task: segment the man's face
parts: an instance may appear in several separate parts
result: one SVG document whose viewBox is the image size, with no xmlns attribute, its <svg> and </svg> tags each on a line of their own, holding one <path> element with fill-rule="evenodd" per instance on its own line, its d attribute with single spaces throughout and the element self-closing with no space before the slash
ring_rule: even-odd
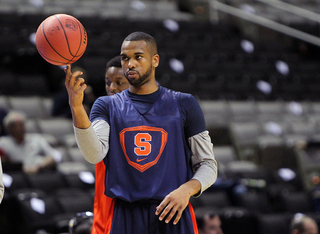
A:
<svg viewBox="0 0 320 234">
<path fill-rule="evenodd" d="M 203 231 L 204 231 L 203 234 L 223 234 L 221 227 L 221 222 L 219 216 L 218 217 L 217 215 L 212 218 L 211 218 L 208 216 L 205 217 L 205 221 Z"/>
<path fill-rule="evenodd" d="M 114 93 L 119 93 L 126 89 L 128 89 L 129 85 L 129 83 L 125 76 L 124 76 L 122 68 L 118 67 L 109 67 L 107 70 L 105 75 L 106 89 L 108 96 L 116 94 Z"/>
<path fill-rule="evenodd" d="M 7 129 L 9 134 L 18 141 L 21 142 L 23 141 L 25 133 L 25 125 L 23 121 L 16 121 L 14 122 L 9 124 L 8 129 Z"/>
<path fill-rule="evenodd" d="M 158 65 L 159 56 L 150 54 L 150 50 L 147 45 L 145 41 L 124 41 L 121 48 L 121 62 L 123 71 L 130 84 L 134 86 L 141 86 L 149 81 L 152 77 L 154 70 Z"/>
</svg>

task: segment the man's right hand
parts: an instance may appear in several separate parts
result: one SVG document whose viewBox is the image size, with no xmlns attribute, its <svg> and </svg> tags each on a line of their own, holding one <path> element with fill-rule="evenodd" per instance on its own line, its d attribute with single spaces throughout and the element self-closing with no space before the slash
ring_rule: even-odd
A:
<svg viewBox="0 0 320 234">
<path fill-rule="evenodd" d="M 84 72 L 79 71 L 71 72 L 71 66 L 72 65 L 68 64 L 64 71 L 65 71 L 66 75 L 65 85 L 68 92 L 69 100 L 69 104 L 71 108 L 75 108 L 81 106 L 82 106 L 83 101 L 84 97 L 84 90 L 85 90 L 87 86 L 84 79 L 80 77 L 83 73 Z"/>
<path fill-rule="evenodd" d="M 87 87 L 87 86 L 84 79 L 80 77 L 83 73 L 80 71 L 71 72 L 71 65 L 67 65 L 65 69 L 66 76 L 65 85 L 68 93 L 69 99 L 69 104 L 71 109 L 74 126 L 78 128 L 84 129 L 90 127 L 91 123 L 88 116 L 86 111 L 83 105 L 84 95 L 84 91 Z"/>
</svg>

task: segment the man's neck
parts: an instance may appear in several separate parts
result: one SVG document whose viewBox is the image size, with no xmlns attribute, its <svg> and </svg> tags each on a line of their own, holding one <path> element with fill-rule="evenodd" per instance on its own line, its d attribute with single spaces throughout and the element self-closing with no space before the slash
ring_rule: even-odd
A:
<svg viewBox="0 0 320 234">
<path fill-rule="evenodd" d="M 153 81 L 151 81 L 142 85 L 143 86 L 134 86 L 130 85 L 129 87 L 129 91 L 135 94 L 144 95 L 150 94 L 156 92 L 158 89 L 159 88 L 158 85 L 154 79 Z"/>
</svg>

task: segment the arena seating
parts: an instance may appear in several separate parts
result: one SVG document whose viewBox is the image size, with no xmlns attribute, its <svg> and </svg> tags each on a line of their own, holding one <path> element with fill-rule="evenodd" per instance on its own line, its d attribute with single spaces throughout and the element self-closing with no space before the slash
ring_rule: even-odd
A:
<svg viewBox="0 0 320 234">
<path fill-rule="evenodd" d="M 107 60 L 118 54 L 121 42 L 128 33 L 139 30 L 148 32 L 156 38 L 159 47 L 160 63 L 156 73 L 159 84 L 180 91 L 192 93 L 198 100 L 203 110 L 207 126 L 214 145 L 214 152 L 219 164 L 219 177 L 216 183 L 198 198 L 190 199 L 194 207 L 209 206 L 217 210 L 221 218 L 225 234 L 241 233 L 263 234 L 268 233 L 287 233 L 290 218 L 297 212 L 309 213 L 320 225 L 318 187 L 320 170 L 318 158 L 319 153 L 317 144 L 310 146 L 309 142 L 318 142 L 320 134 L 320 88 L 319 69 L 317 58 L 319 50 L 311 45 L 289 38 L 291 47 L 280 41 L 270 41 L 266 43 L 243 35 L 238 27 L 232 24 L 192 21 L 175 19 L 179 27 L 178 31 L 172 31 L 160 16 L 160 9 L 168 6 L 158 6 L 155 11 L 156 19 L 145 21 L 142 16 L 133 19 L 133 14 L 125 18 L 103 17 L 107 14 L 120 15 L 123 8 L 114 7 L 114 12 L 102 12 L 93 16 L 89 14 L 93 6 L 105 1 L 96 1 L 85 12 L 78 10 L 76 14 L 88 32 L 88 48 L 82 58 L 73 65 L 85 68 L 88 74 L 88 81 L 97 96 L 104 95 L 104 71 Z M 51 112 L 54 95 L 63 89 L 64 72 L 61 68 L 50 65 L 41 58 L 29 38 L 44 18 L 61 6 L 70 9 L 76 1 L 54 0 L 44 13 L 33 7 L 19 7 L 18 11 L 11 11 L 16 0 L 9 4 L 0 4 L 1 12 L 8 9 L 6 13 L 0 13 L 0 107 L 10 110 L 23 110 L 28 116 L 27 131 L 41 134 L 62 153 L 63 157 L 55 172 L 38 176 L 29 176 L 16 171 L 4 170 L 7 185 L 4 199 L 0 207 L 0 219 L 1 233 L 34 233 L 42 228 L 51 233 L 67 233 L 67 222 L 75 212 L 92 210 L 94 189 L 94 166 L 85 161 L 75 143 L 71 119 L 52 117 Z M 170 8 L 163 17 L 171 15 L 172 7 L 171 2 Z M 302 23 L 295 23 L 296 28 L 307 27 Z M 248 50 L 245 45 L 252 45 L 254 50 Z M 22 220 L 22 227 L 17 220 Z"/>
</svg>

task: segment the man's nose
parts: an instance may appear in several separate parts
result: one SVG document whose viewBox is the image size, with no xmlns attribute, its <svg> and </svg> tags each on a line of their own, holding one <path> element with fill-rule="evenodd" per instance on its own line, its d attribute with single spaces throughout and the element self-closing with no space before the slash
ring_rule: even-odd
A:
<svg viewBox="0 0 320 234">
<path fill-rule="evenodd" d="M 112 82 L 113 83 L 111 83 L 109 88 L 112 93 L 116 88 L 117 85 L 116 84 Z"/>
<path fill-rule="evenodd" d="M 129 60 L 128 64 L 128 68 L 131 69 L 135 67 L 135 64 L 133 60 Z"/>
</svg>

